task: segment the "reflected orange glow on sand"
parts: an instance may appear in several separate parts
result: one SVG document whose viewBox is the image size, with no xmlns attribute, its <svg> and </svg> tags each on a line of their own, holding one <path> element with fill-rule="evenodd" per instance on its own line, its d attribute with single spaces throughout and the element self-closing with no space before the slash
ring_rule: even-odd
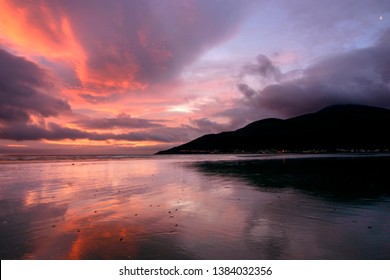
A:
<svg viewBox="0 0 390 280">
<path fill-rule="evenodd" d="M 383 223 L 388 214 L 389 204 L 383 195 L 376 201 L 354 203 L 329 199 L 329 194 L 322 196 L 320 192 L 315 195 L 305 192 L 302 186 L 308 180 L 289 181 L 294 187 L 284 186 L 279 178 L 287 170 L 269 172 L 259 176 L 259 172 L 272 165 L 267 158 L 256 163 L 252 160 L 231 161 L 232 156 L 163 156 L 102 160 L 98 156 L 91 159 L 79 159 L 75 156 L 60 160 L 38 160 L 31 162 L 1 164 L 0 169 L 3 179 L 0 190 L 1 211 L 0 216 L 1 252 L 9 259 L 295 259 L 328 257 L 332 256 L 353 258 L 358 250 L 364 257 L 387 258 L 389 250 L 385 242 L 389 228 L 388 223 Z M 248 177 L 246 162 L 253 167 L 254 174 Z M 319 183 L 315 176 L 309 185 Z M 237 173 L 228 172 L 237 167 Z M 361 240 L 358 246 L 354 240 Z M 367 225 L 376 230 L 368 230 Z M 212 159 L 219 159 L 216 164 Z M 276 164 L 287 164 L 272 161 Z"/>
<path fill-rule="evenodd" d="M 67 259 L 110 259 L 117 254 L 121 256 L 121 258 L 133 258 L 138 255 L 137 252 L 138 250 L 134 241 L 134 237 L 144 233 L 142 226 L 136 227 L 128 225 L 122 225 L 108 224 L 99 230 L 93 231 L 77 229 L 77 236 L 72 243 L 68 253 L 64 258 Z"/>
<path fill-rule="evenodd" d="M 201 186 L 196 183 L 196 177 L 188 173 L 184 178 L 187 182 L 178 183 L 175 177 L 182 173 L 175 173 L 176 166 L 149 160 L 137 160 L 133 162 L 122 161 L 106 162 L 97 161 L 72 163 L 58 163 L 54 169 L 44 169 L 40 176 L 47 182 L 55 175 L 57 179 L 55 184 L 43 185 L 39 189 L 24 192 L 24 209 L 30 209 L 43 205 L 55 209 L 63 209 L 60 216 L 50 218 L 42 223 L 43 227 L 33 233 L 37 238 L 30 244 L 34 250 L 24 257 L 38 259 L 48 259 L 142 258 L 151 250 L 148 245 L 154 238 L 176 240 L 181 233 L 190 232 L 192 227 L 203 227 L 208 224 L 215 226 L 221 230 L 240 230 L 240 210 L 231 204 L 228 209 L 223 200 L 215 199 L 215 194 L 221 197 L 230 196 L 232 191 L 228 188 L 214 189 L 214 196 L 209 196 L 202 192 Z M 167 247 L 155 249 L 152 254 L 165 255 Z M 192 242 L 193 236 L 180 237 L 183 243 Z M 220 210 L 210 212 L 210 205 Z M 190 189 L 187 185 L 189 181 L 195 183 Z"/>
</svg>

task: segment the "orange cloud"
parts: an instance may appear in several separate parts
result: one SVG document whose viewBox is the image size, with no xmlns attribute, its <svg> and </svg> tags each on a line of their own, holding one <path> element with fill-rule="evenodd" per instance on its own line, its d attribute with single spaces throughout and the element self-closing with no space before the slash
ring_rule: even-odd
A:
<svg viewBox="0 0 390 280">
<path fill-rule="evenodd" d="M 143 89 L 147 85 L 137 81 L 135 77 L 139 69 L 136 59 L 130 52 L 122 53 L 112 44 L 107 43 L 101 46 L 104 51 L 105 55 L 115 62 L 107 63 L 103 67 L 95 66 L 93 56 L 85 47 L 77 37 L 75 24 L 63 9 L 56 9 L 41 1 L 39 5 L 25 5 L 15 4 L 9 1 L 4 0 L 0 0 L 0 8 L 2 15 L 0 22 L 0 39 L 17 52 L 36 60 L 37 56 L 54 61 L 68 64 L 75 72 L 79 80 L 82 82 L 83 88 L 112 88 Z M 117 61 L 125 61 L 134 63 L 127 63 L 125 70 L 121 64 L 114 63 Z"/>
<path fill-rule="evenodd" d="M 35 141 L 50 147 L 80 147 L 83 152 L 87 146 L 93 149 L 112 147 L 148 148 L 169 143 L 186 141 L 200 133 L 191 126 L 190 119 L 204 117 L 201 111 L 214 112 L 215 105 L 220 99 L 214 97 L 225 93 L 217 82 L 203 82 L 214 78 L 200 69 L 201 74 L 192 80 L 179 75 L 205 51 L 233 33 L 247 8 L 237 2 L 226 0 L 223 6 L 213 1 L 146 1 L 56 1 L 48 0 L 32 1 L 0 0 L 0 45 L 9 61 L 7 69 L 16 69 L 23 74 L 20 79 L 25 85 L 32 78 L 41 84 L 43 77 L 45 82 L 40 94 L 34 94 L 28 99 L 12 90 L 19 83 L 11 74 L 8 79 L 11 90 L 4 91 L 5 101 L 19 100 L 26 109 L 21 111 L 19 104 L 1 115 L 4 120 L 0 125 L 0 138 L 9 141 Z M 86 119 L 97 122 L 114 122 L 113 127 L 102 128 L 81 126 L 79 122 Z M 160 126 L 132 127 L 134 120 L 159 120 Z M 132 123 L 120 126 L 114 117 L 125 113 L 133 117 Z M 34 71 L 24 71 L 17 63 L 28 64 Z M 28 84 L 28 90 L 35 89 L 35 84 Z M 29 72 L 37 72 L 40 76 Z"/>
<path fill-rule="evenodd" d="M 55 62 L 65 62 L 77 76 L 82 88 L 98 95 L 105 95 L 109 92 L 121 90 L 143 90 L 153 84 L 169 80 L 180 72 L 188 64 L 192 62 L 205 50 L 231 34 L 240 18 L 243 6 L 234 1 L 228 1 L 222 6 L 218 3 L 210 2 L 188 1 L 179 3 L 174 2 L 154 3 L 147 1 L 100 1 L 96 3 L 42 0 L 38 3 L 0 0 L 2 15 L 0 22 L 0 38 L 15 51 L 29 57 L 43 58 L 56 64 L 49 67 L 58 68 L 64 67 Z"/>
<path fill-rule="evenodd" d="M 71 61 L 77 64 L 81 61 L 85 60 L 85 55 L 83 49 L 77 41 L 74 35 L 68 18 L 63 14 L 53 14 L 52 10 L 42 1 L 39 5 L 31 6 L 25 6 L 13 4 L 10 1 L 0 0 L 0 8 L 2 11 L 2 16 L 0 22 L 0 35 L 2 39 L 10 44 L 24 54 L 45 56 L 47 58 Z"/>
</svg>

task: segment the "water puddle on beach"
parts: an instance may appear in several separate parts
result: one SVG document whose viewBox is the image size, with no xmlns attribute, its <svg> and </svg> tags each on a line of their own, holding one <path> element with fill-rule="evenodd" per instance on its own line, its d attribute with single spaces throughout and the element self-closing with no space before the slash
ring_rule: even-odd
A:
<svg viewBox="0 0 390 280">
<path fill-rule="evenodd" d="M 390 157 L 306 157 L 284 156 L 268 157 L 210 156 L 155 156 L 140 158 L 75 159 L 69 158 L 65 160 L 51 159 L 0 163 L 0 259 L 390 259 L 390 192 L 388 182 L 390 171 Z"/>
</svg>

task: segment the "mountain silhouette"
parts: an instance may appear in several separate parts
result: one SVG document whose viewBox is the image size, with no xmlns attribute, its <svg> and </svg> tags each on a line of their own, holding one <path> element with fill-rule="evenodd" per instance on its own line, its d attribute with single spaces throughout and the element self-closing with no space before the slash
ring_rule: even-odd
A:
<svg viewBox="0 0 390 280">
<path fill-rule="evenodd" d="M 390 127 L 390 110 L 386 109 L 362 105 L 333 105 L 325 108 L 317 112 L 303 115 L 284 120 L 272 118 L 256 121 L 236 131 L 205 135 L 182 145 L 166 150 L 158 152 L 157 154 L 180 154 L 203 153 L 251 153 L 284 151 L 289 152 L 319 151 L 324 152 L 370 150 L 378 150 L 382 151 L 390 149 L 390 137 L 388 131 Z"/>
</svg>

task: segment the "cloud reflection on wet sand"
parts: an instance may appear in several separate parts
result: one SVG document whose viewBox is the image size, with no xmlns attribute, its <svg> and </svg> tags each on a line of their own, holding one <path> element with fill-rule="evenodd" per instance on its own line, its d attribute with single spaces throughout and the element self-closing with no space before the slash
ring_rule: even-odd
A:
<svg viewBox="0 0 390 280">
<path fill-rule="evenodd" d="M 195 164 L 187 160 L 170 157 L 119 160 L 47 161 L 18 164 L 0 164 L 0 170 L 3 178 L 0 191 L 1 246 L 0 253 L 2 259 L 301 259 L 388 258 L 390 250 L 385 238 L 390 234 L 390 225 L 386 218 L 390 205 L 388 196 L 363 201 L 359 198 L 348 202 L 317 195 L 292 187 L 262 189 L 253 181 L 254 175 L 249 173 L 239 175 L 242 169 L 228 171 L 230 175 L 215 169 L 224 162 Z M 229 161 L 232 167 L 242 163 Z"/>
</svg>

